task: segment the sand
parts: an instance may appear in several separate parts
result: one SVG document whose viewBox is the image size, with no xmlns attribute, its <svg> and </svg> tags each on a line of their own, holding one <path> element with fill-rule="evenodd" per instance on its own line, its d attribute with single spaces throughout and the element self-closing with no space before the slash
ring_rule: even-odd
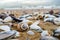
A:
<svg viewBox="0 0 60 40">
<path fill-rule="evenodd" d="M 27 31 L 30 31 L 28 30 L 24 32 L 20 32 L 20 34 L 19 38 L 13 40 L 28 40 L 26 39 L 35 40 L 39 40 L 41 37 L 40 33 L 36 32 L 37 31 L 31 30 L 36 34 L 32 36 L 33 35 L 29 35 L 28 36 Z M 41 22 L 39 24 L 40 27 L 44 29 L 49 31 L 50 35 L 54 29 L 58 27 L 60 26 L 58 26 L 53 24 L 53 23 L 48 22 L 44 23 L 41 19 Z M 33 10 L 11 10 L 13 11 L 9 10 L 3 10 L 5 11 L 1 10 L 0 11 L 0 12 L 9 11 L 12 13 L 14 13 L 16 17 L 18 17 L 22 15 L 26 13 L 31 13 L 33 12 Z M 50 10 L 51 9 L 48 10 L 44 9 L 40 10 L 42 9 L 38 10 L 40 9 L 36 10 L 35 9 L 34 11 L 45 12 Z M 54 9 L 55 13 L 56 12 L 60 11 L 60 9 Z M 34 21 L 36 20 L 31 20 Z M 16 28 L 15 29 L 16 31 Z M 25 12 L 25 13 L 24 13 L 24 12 Z"/>
</svg>

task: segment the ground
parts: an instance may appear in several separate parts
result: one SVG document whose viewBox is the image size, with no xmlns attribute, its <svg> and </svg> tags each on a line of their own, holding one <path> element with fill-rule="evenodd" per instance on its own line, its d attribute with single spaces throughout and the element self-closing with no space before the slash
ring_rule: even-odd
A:
<svg viewBox="0 0 60 40">
<path fill-rule="evenodd" d="M 31 30 L 36 34 L 34 35 L 29 35 L 28 36 L 27 31 L 30 31 L 28 30 L 24 32 L 20 32 L 19 40 L 26 40 L 27 38 L 31 40 L 39 40 L 41 37 L 40 33 L 36 32 L 37 31 Z M 52 23 L 48 22 L 44 22 L 41 20 L 39 24 L 39 26 L 45 30 L 48 30 L 51 35 L 53 31 L 53 30 L 58 27 L 60 27 Z M 33 20 L 31 21 L 35 21 L 37 20 Z"/>
</svg>

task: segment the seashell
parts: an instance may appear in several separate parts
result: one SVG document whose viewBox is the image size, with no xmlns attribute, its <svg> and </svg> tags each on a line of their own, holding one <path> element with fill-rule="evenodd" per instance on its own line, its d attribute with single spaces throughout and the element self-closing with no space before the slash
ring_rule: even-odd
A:
<svg viewBox="0 0 60 40">
<path fill-rule="evenodd" d="M 60 18 L 56 18 L 53 20 L 56 25 L 60 25 Z"/>
<path fill-rule="evenodd" d="M 36 16 L 40 13 L 38 12 L 34 12 L 33 15 Z"/>
<path fill-rule="evenodd" d="M 27 34 L 32 35 L 36 34 L 32 31 L 30 29 L 27 33 Z"/>
<path fill-rule="evenodd" d="M 44 18 L 55 18 L 55 16 L 54 15 L 46 14 L 45 13 Z"/>
<path fill-rule="evenodd" d="M 53 36 L 60 36 L 60 27 L 56 28 L 53 32 Z"/>
<path fill-rule="evenodd" d="M 27 23 L 29 27 L 32 23 L 33 25 L 33 22 L 32 21 L 28 21 Z"/>
<path fill-rule="evenodd" d="M 29 20 L 25 19 L 24 18 L 22 22 L 24 23 L 28 23 L 26 24 L 31 25 L 33 22 Z"/>
<path fill-rule="evenodd" d="M 53 15 L 47 14 L 45 14 L 44 18 L 44 22 L 53 22 L 54 18 L 57 18 Z"/>
<path fill-rule="evenodd" d="M 4 20 L 0 19 L 0 23 L 1 22 Z"/>
<path fill-rule="evenodd" d="M 15 38 L 16 36 L 16 38 L 20 36 L 20 32 L 16 31 Z"/>
<path fill-rule="evenodd" d="M 53 22 L 53 18 L 47 18 L 43 20 L 45 21 L 43 22 Z"/>
<path fill-rule="evenodd" d="M 27 31 L 29 29 L 28 24 L 24 23 L 20 24 L 19 23 L 17 27 L 18 31 Z"/>
<path fill-rule="evenodd" d="M 42 11 L 37 17 L 41 19 L 43 19 L 44 13 Z"/>
<path fill-rule="evenodd" d="M 2 21 L 7 22 L 11 22 L 13 19 L 9 16 L 7 17 Z"/>
<path fill-rule="evenodd" d="M 2 25 L 4 26 L 0 26 L 0 30 L 1 29 L 5 31 L 10 31 L 10 27 L 7 25 Z"/>
<path fill-rule="evenodd" d="M 58 40 L 60 39 L 50 36 L 44 36 L 43 38 L 42 36 L 40 40 Z"/>
<path fill-rule="evenodd" d="M 49 32 L 47 30 L 43 30 L 41 34 L 42 38 L 44 36 L 50 36 Z"/>
<path fill-rule="evenodd" d="M 40 21 L 37 21 L 33 23 L 30 27 L 30 29 L 34 30 L 38 32 L 42 32 L 42 28 L 39 26 L 38 25 Z"/>
</svg>

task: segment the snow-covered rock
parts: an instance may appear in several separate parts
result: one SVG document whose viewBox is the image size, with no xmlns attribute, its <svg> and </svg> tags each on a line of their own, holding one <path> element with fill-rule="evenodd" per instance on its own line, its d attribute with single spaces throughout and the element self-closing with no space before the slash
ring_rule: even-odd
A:
<svg viewBox="0 0 60 40">
<path fill-rule="evenodd" d="M 32 31 L 30 29 L 27 33 L 27 34 L 32 35 L 36 34 Z"/>
<path fill-rule="evenodd" d="M 13 19 L 9 16 L 5 18 L 4 21 L 5 22 L 11 22 Z"/>
<path fill-rule="evenodd" d="M 7 25 L 2 25 L 4 26 L 0 26 L 0 30 L 1 29 L 5 31 L 10 31 L 10 27 Z"/>
</svg>

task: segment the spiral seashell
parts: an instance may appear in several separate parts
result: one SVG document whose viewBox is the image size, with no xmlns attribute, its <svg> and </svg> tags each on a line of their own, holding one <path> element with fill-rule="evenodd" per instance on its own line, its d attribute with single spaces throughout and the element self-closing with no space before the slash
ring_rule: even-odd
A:
<svg viewBox="0 0 60 40">
<path fill-rule="evenodd" d="M 27 31 L 29 29 L 28 24 L 24 23 L 20 24 L 19 23 L 17 27 L 18 31 Z"/>
</svg>

